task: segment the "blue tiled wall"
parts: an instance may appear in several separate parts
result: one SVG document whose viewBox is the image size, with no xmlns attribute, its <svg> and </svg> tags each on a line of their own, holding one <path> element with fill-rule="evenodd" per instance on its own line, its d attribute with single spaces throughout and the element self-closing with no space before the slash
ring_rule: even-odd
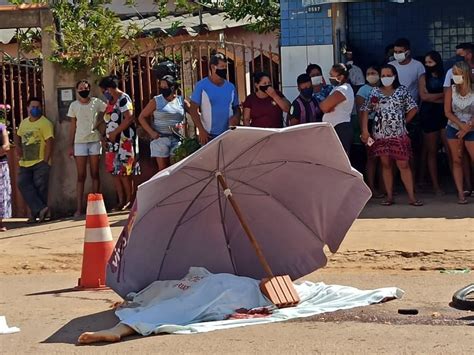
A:
<svg viewBox="0 0 474 355">
<path fill-rule="evenodd" d="M 303 0 L 281 0 L 280 4 L 281 12 L 281 46 L 317 45 L 332 44 L 332 20 L 328 16 L 328 11 L 331 5 L 321 5 L 321 13 L 309 12 L 303 5 Z"/>
<path fill-rule="evenodd" d="M 445 61 L 449 61 L 454 55 L 456 45 L 462 42 L 474 42 L 474 0 L 417 0 L 412 3 L 401 4 L 384 2 L 366 3 L 347 3 L 348 25 L 348 33 L 349 41 L 359 54 L 358 61 L 364 66 L 383 61 L 385 47 L 400 37 L 407 37 L 411 42 L 413 56 L 422 56 L 432 49 L 441 53 Z"/>
</svg>

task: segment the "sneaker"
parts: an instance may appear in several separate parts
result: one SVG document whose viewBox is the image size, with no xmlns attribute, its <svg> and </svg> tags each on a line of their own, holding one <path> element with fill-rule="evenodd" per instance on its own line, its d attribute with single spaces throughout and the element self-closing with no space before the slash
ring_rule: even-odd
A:
<svg viewBox="0 0 474 355">
<path fill-rule="evenodd" d="M 38 222 L 40 222 L 40 223 L 44 221 L 49 211 L 49 209 L 47 206 L 43 208 L 39 213 L 38 218 Z"/>
</svg>

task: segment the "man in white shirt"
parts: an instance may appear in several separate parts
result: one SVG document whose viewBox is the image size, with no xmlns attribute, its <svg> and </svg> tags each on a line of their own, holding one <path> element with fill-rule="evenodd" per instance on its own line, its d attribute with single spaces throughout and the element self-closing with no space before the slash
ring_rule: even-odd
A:
<svg viewBox="0 0 474 355">
<path fill-rule="evenodd" d="M 470 65 L 471 69 L 471 78 L 474 83 L 474 45 L 470 43 L 460 43 L 456 48 L 456 62 L 461 61 L 466 61 Z M 451 88 L 453 76 L 452 69 L 451 67 L 447 72 L 445 78 L 444 84 L 444 88 Z"/>
<path fill-rule="evenodd" d="M 404 38 L 400 38 L 394 42 L 394 53 L 395 61 L 390 62 L 397 70 L 400 83 L 406 87 L 419 106 L 420 100 L 418 85 L 419 78 L 425 74 L 425 68 L 423 64 L 411 57 L 410 43 L 408 39 Z M 420 165 L 419 162 L 422 146 L 422 135 L 420 123 L 416 116 L 407 126 L 408 134 L 411 140 L 413 152 L 413 157 L 410 161 L 411 169 L 415 178 L 417 175 L 417 169 Z"/>
<path fill-rule="evenodd" d="M 389 63 L 394 66 L 397 70 L 400 83 L 408 88 L 409 91 L 417 103 L 420 101 L 418 85 L 418 80 L 425 72 L 424 65 L 411 57 L 410 43 L 408 39 L 400 38 L 394 44 L 394 54 L 395 60 Z"/>
</svg>

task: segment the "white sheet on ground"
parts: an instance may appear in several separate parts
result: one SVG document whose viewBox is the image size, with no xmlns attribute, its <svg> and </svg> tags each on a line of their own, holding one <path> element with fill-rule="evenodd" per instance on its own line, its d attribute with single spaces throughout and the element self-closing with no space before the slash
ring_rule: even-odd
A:
<svg viewBox="0 0 474 355">
<path fill-rule="evenodd" d="M 394 287 L 371 290 L 360 290 L 352 287 L 306 282 L 294 285 L 302 302 L 296 307 L 280 309 L 274 309 L 270 316 L 261 318 L 230 320 L 223 320 L 240 308 L 250 309 L 264 306 L 275 307 L 261 294 L 258 280 L 227 274 L 213 274 L 203 268 L 192 267 L 182 280 L 164 281 L 157 281 L 138 293 L 129 295 L 131 302 L 128 306 L 117 310 L 116 314 L 122 323 L 129 326 L 142 335 L 148 335 L 152 333 L 178 333 L 182 334 L 211 331 L 255 324 L 261 324 L 282 321 L 295 318 L 306 317 L 322 313 L 368 305 L 378 303 L 387 298 L 401 298 L 405 292 Z"/>
<path fill-rule="evenodd" d="M 0 316 L 0 334 L 10 334 L 15 333 L 20 331 L 21 330 L 17 327 L 9 327 L 7 323 L 6 318 L 5 316 Z"/>
</svg>

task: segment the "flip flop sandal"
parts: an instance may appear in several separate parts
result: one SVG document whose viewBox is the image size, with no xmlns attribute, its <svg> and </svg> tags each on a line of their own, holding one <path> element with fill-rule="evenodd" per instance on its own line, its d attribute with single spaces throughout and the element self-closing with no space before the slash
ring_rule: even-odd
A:
<svg viewBox="0 0 474 355">
<path fill-rule="evenodd" d="M 394 204 L 394 201 L 389 200 L 385 200 L 381 202 L 380 205 L 385 206 L 390 206 Z"/>
<path fill-rule="evenodd" d="M 423 202 L 422 202 L 418 200 L 416 201 L 408 203 L 412 206 L 418 207 L 423 206 Z"/>
<path fill-rule="evenodd" d="M 385 197 L 385 194 L 381 193 L 376 193 L 378 194 L 373 194 L 372 197 L 374 199 L 381 199 Z"/>
<path fill-rule="evenodd" d="M 459 199 L 457 203 L 461 205 L 465 205 L 468 204 L 468 200 L 464 198 L 465 199 L 460 200 Z"/>
<path fill-rule="evenodd" d="M 463 192 L 465 197 L 469 197 L 473 195 L 473 191 L 466 190 Z"/>
</svg>

